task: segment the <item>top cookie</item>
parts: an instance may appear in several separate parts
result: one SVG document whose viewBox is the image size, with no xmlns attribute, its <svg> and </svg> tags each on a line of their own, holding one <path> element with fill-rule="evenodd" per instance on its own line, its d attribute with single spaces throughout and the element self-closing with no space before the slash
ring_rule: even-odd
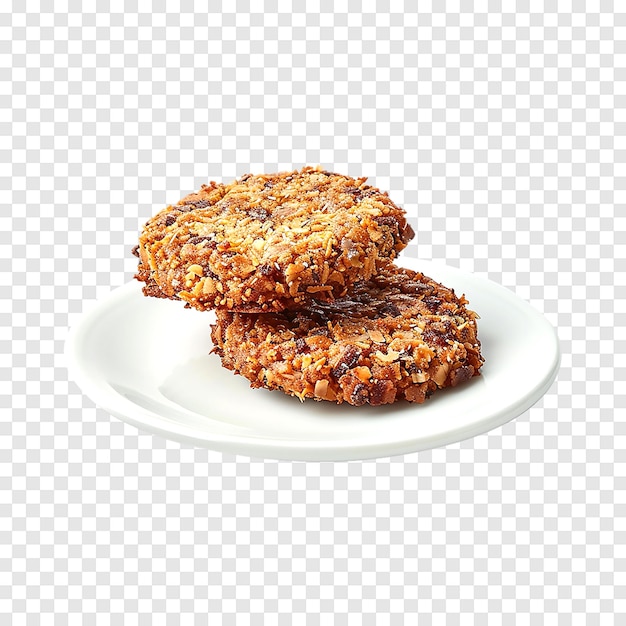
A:
<svg viewBox="0 0 626 626">
<path fill-rule="evenodd" d="M 161 211 L 147 222 L 140 236 L 138 251 L 140 262 L 136 278 L 146 283 L 144 294 L 183 300 L 193 307 L 202 310 L 216 308 L 253 312 L 276 311 L 297 307 L 312 298 L 329 301 L 345 295 L 354 282 L 368 279 L 377 273 L 380 260 L 394 259 L 414 235 L 403 210 L 394 204 L 386 193 L 365 184 L 366 178 L 354 178 L 305 166 L 301 171 L 259 175 L 246 175 L 228 185 L 212 183 Z"/>
</svg>

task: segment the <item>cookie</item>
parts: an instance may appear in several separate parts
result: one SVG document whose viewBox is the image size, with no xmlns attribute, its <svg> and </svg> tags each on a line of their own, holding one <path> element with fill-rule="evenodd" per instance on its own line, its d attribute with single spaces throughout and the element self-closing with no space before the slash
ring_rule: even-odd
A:
<svg viewBox="0 0 626 626">
<path fill-rule="evenodd" d="M 456 386 L 478 375 L 483 362 L 477 335 L 476 314 L 466 307 L 467 301 L 425 275 L 389 263 L 374 278 L 356 284 L 349 294 L 332 302 L 312 302 L 306 310 L 251 314 L 218 310 L 216 323 L 212 327 L 213 351 L 219 355 L 223 366 L 249 379 L 253 388 L 279 389 L 301 399 L 311 398 L 355 405 L 382 405 L 401 400 L 421 403 L 438 389 Z"/>
<path fill-rule="evenodd" d="M 136 253 L 141 258 L 136 278 L 146 284 L 145 295 L 180 299 L 200 310 L 219 308 L 251 312 L 276 311 L 302 306 L 310 298 L 327 301 L 344 296 L 355 282 L 368 279 L 376 273 L 380 264 L 394 258 L 414 235 L 403 210 L 392 202 L 387 194 L 366 184 L 366 178 L 355 179 L 316 168 L 306 167 L 299 171 L 260 175 L 247 175 L 228 185 L 212 183 L 160 212 L 148 221 L 141 233 Z"/>
</svg>

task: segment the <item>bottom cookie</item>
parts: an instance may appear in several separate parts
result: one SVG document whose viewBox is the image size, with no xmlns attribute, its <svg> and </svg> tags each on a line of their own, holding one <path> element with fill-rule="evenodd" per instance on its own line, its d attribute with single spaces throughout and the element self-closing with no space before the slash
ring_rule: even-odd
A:
<svg viewBox="0 0 626 626">
<path fill-rule="evenodd" d="M 329 303 L 311 302 L 306 310 L 253 314 L 218 310 L 216 323 L 212 327 L 213 351 L 220 356 L 223 366 L 247 378 L 254 388 L 278 389 L 302 399 L 311 398 L 355 405 L 382 405 L 402 400 L 421 403 L 438 389 L 460 384 L 479 374 L 483 361 L 477 336 L 476 313 L 466 308 L 466 299 L 421 273 L 390 264 L 373 279 L 357 284 L 348 295 Z"/>
</svg>

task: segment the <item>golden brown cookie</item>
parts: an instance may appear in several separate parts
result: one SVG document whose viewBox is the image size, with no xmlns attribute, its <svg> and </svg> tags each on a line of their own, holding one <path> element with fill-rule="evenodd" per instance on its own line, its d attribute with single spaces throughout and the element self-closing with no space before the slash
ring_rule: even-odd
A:
<svg viewBox="0 0 626 626">
<path fill-rule="evenodd" d="M 403 210 L 394 204 L 386 194 L 366 184 L 366 178 L 355 179 L 316 168 L 306 167 L 299 171 L 260 175 L 247 175 L 228 185 L 212 183 L 160 212 L 148 221 L 141 234 L 136 252 L 140 259 L 137 278 L 145 283 L 145 295 L 180 299 L 200 310 L 219 308 L 247 311 L 279 311 L 300 306 L 310 298 L 326 301 L 344 296 L 355 282 L 375 276 L 381 262 L 394 258 L 414 235 Z"/>
<path fill-rule="evenodd" d="M 255 314 L 217 310 L 217 322 L 212 328 L 213 347 L 225 367 L 249 379 L 252 387 L 282 390 L 301 399 L 312 398 L 340 403 L 382 405 L 400 400 L 421 403 L 437 389 L 460 384 L 478 374 L 483 362 L 477 335 L 476 313 L 466 308 L 466 298 L 456 296 L 453 291 L 418 272 L 388 264 L 374 278 L 356 284 L 349 294 L 332 302 L 314 302 L 305 310 Z"/>
</svg>

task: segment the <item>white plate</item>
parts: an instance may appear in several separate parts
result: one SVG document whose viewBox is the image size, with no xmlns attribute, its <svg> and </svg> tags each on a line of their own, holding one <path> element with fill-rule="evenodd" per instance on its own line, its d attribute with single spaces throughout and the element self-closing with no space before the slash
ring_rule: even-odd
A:
<svg viewBox="0 0 626 626">
<path fill-rule="evenodd" d="M 302 402 L 279 391 L 251 390 L 247 380 L 221 367 L 219 356 L 210 354 L 211 345 L 209 326 L 214 314 L 186 309 L 178 302 L 143 297 L 140 284 L 134 281 L 110 293 L 83 316 L 69 334 L 66 348 L 69 370 L 86 395 L 106 411 L 141 429 L 192 445 L 256 457 L 297 460 L 351 460 L 391 456 L 437 447 L 478 435 L 501 425 L 523 413 L 542 397 L 556 377 L 560 360 L 557 334 L 544 317 L 507 289 L 481 277 L 435 263 L 403 257 L 399 263 L 426 274 L 467 297 L 470 307 L 480 315 L 478 328 L 485 362 L 481 375 L 453 389 L 440 390 L 422 405 L 403 402 L 381 407 L 339 405 L 311 400 Z"/>
</svg>

